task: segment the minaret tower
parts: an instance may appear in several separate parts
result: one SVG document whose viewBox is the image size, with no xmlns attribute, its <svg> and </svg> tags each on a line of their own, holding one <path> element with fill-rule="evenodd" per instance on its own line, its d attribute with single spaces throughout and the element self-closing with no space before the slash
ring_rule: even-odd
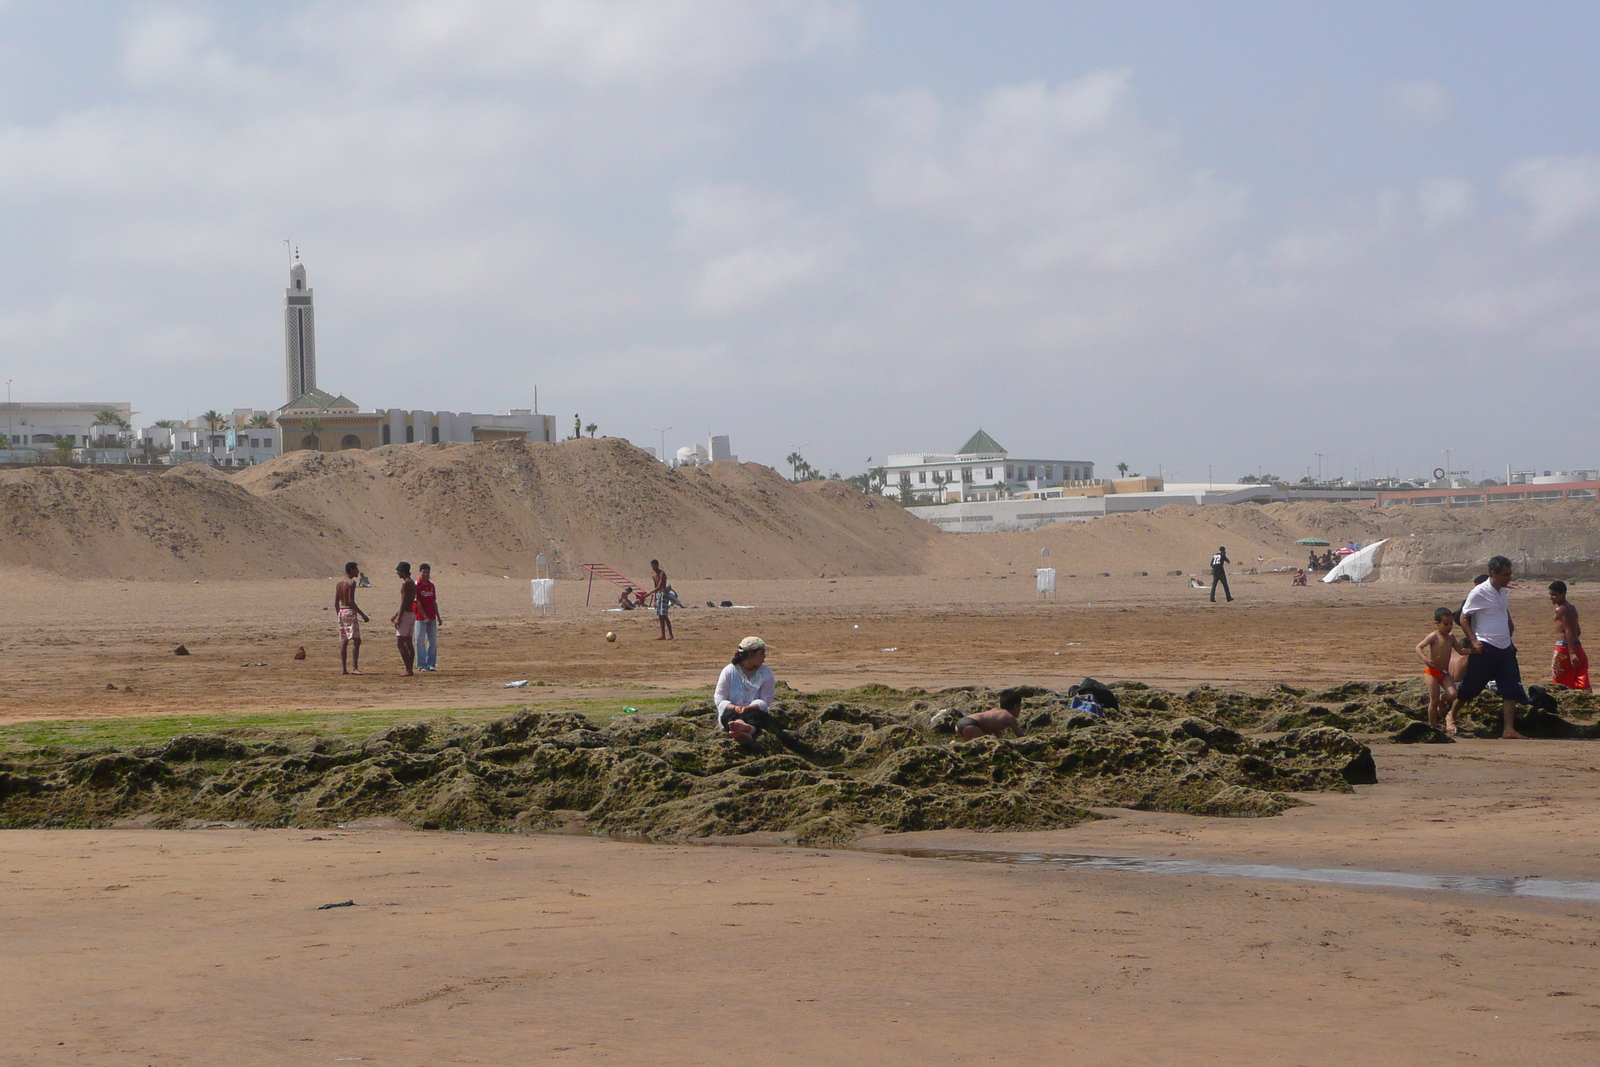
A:
<svg viewBox="0 0 1600 1067">
<path fill-rule="evenodd" d="M 301 261 L 296 247 L 285 297 L 286 373 L 288 402 L 292 402 L 306 393 L 316 388 L 316 370 L 312 289 L 307 285 L 305 268 Z"/>
</svg>

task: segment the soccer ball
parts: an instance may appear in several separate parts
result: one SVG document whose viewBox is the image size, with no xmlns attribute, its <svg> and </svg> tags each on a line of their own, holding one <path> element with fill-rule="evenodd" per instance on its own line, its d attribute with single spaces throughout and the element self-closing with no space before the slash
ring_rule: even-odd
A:
<svg viewBox="0 0 1600 1067">
<path fill-rule="evenodd" d="M 614 643 L 617 639 L 615 632 L 608 632 L 604 635 L 607 642 Z"/>
</svg>

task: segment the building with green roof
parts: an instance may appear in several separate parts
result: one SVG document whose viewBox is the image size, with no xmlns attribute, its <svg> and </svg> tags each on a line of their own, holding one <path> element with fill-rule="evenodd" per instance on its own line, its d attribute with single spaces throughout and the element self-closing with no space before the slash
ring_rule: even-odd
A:
<svg viewBox="0 0 1600 1067">
<path fill-rule="evenodd" d="M 954 453 L 914 453 L 889 455 L 885 467 L 886 483 L 885 494 L 907 503 L 939 503 L 1011 499 L 1021 496 L 1058 495 L 1062 489 L 1096 481 L 1093 461 L 1082 459 L 1051 459 L 1013 456 L 981 427 Z"/>
</svg>

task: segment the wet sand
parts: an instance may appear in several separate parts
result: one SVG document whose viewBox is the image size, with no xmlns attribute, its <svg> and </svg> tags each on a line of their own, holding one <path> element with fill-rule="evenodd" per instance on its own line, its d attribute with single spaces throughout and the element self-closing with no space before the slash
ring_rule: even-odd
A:
<svg viewBox="0 0 1600 1067">
<path fill-rule="evenodd" d="M 1332 1063 L 1589 1062 L 1600 1044 L 1599 905 L 1456 894 L 1137 874 L 1044 870 L 816 849 L 639 845 L 585 838 L 367 831 L 8 831 L 0 880 L 1 978 L 13 1009 L 0 1042 L 4 1063 L 736 1063 Z M 1397 747 L 1382 754 L 1391 780 L 1269 820 L 1215 820 L 1134 814 L 1045 835 L 905 835 L 866 844 L 945 843 L 1496 873 L 1594 876 L 1596 809 L 1594 780 L 1568 788 L 1591 761 L 1582 744 L 1465 742 L 1444 755 Z"/>
</svg>

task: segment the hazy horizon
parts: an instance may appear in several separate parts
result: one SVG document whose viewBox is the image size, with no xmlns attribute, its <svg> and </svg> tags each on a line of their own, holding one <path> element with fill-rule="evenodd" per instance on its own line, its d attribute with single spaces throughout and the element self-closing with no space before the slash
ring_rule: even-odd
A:
<svg viewBox="0 0 1600 1067">
<path fill-rule="evenodd" d="M 852 474 L 892 452 L 951 451 L 981 426 L 1014 452 L 1094 460 L 1187 481 L 1313 472 L 1420 475 L 1444 464 L 1501 479 L 1505 468 L 1600 467 L 1590 415 L 1563 410 L 1600 342 L 1600 153 L 1593 115 L 1598 10 L 1589 5 L 1351 4 L 1310 12 L 1267 3 L 1110 5 L 737 0 L 48 4 L 0 1 L 0 197 L 9 249 L 0 304 L 0 372 L 18 401 L 131 400 L 141 423 L 208 410 L 282 405 L 285 238 L 299 246 L 317 297 L 318 386 L 372 407 L 484 410 L 539 406 L 653 448 L 728 434 L 740 458 L 778 465 L 797 445 L 817 467 Z"/>
</svg>

